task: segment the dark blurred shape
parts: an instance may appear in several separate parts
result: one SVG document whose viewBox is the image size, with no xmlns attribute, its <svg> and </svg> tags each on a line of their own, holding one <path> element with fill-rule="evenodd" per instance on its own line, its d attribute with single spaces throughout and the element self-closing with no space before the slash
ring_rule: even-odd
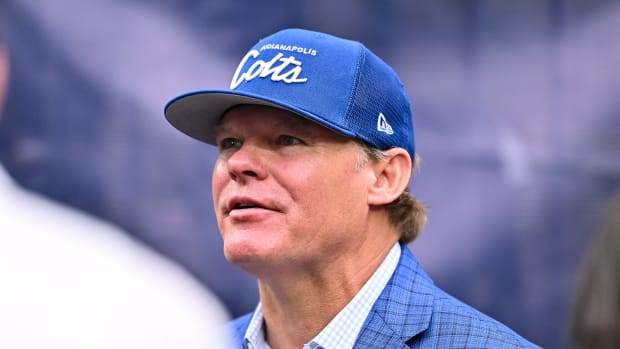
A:
<svg viewBox="0 0 620 349">
<path fill-rule="evenodd" d="M 617 349 L 620 342 L 620 274 L 619 270 L 620 264 L 620 190 L 618 190 L 607 210 L 596 233 L 588 246 L 581 265 L 570 322 L 570 344 L 572 349 Z"/>
</svg>

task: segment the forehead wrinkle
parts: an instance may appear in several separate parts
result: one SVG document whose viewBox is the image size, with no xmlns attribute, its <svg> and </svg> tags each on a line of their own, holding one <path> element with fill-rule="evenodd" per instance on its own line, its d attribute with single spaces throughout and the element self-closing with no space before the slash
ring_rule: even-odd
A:
<svg viewBox="0 0 620 349">
<path fill-rule="evenodd" d="M 213 133 L 216 137 L 221 134 L 224 133 L 231 133 L 231 130 L 227 127 L 221 124 L 221 122 L 214 126 L 214 133 Z"/>
<path fill-rule="evenodd" d="M 300 132 L 309 133 L 311 130 L 314 135 L 315 130 L 321 129 L 330 130 L 317 123 L 291 111 L 284 109 L 261 106 L 255 106 L 260 109 L 257 111 L 241 112 L 237 115 L 240 115 L 242 119 L 257 120 L 271 116 L 273 123 L 270 128 L 275 129 L 287 129 L 296 132 Z M 219 123 L 215 126 L 215 134 L 224 133 L 231 133 L 238 127 L 225 124 L 228 116 L 232 113 L 229 110 L 222 118 Z M 236 125 L 240 124 L 242 129 L 250 124 L 242 122 L 240 123 L 235 123 Z M 239 107 L 250 107 L 249 105 Z"/>
<path fill-rule="evenodd" d="M 297 114 L 291 112 L 287 112 L 291 114 L 284 118 L 275 124 L 276 127 L 286 128 L 290 128 L 296 131 L 303 131 L 307 132 L 308 131 L 316 126 L 321 126 L 314 122 Z"/>
</svg>

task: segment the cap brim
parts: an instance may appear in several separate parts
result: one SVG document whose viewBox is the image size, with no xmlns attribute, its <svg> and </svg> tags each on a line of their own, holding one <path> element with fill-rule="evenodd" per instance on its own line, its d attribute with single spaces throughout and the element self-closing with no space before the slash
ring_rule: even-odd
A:
<svg viewBox="0 0 620 349">
<path fill-rule="evenodd" d="M 235 106 L 244 104 L 263 105 L 288 110 L 318 123 L 336 132 L 349 137 L 357 137 L 354 133 L 330 122 L 319 116 L 287 104 L 259 95 L 231 90 L 203 90 L 188 93 L 178 96 L 167 103 L 164 109 L 165 116 L 169 123 L 182 132 L 196 139 L 212 145 L 216 145 L 215 134 L 216 127 L 225 112 Z"/>
</svg>

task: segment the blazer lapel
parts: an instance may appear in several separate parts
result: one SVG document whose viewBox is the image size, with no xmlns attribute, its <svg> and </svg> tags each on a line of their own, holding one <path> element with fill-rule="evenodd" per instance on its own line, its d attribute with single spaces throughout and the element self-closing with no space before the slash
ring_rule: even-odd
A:
<svg viewBox="0 0 620 349">
<path fill-rule="evenodd" d="M 354 345 L 354 349 L 375 348 L 408 348 L 406 342 L 428 328 L 430 321 L 434 299 L 433 292 L 434 287 L 430 278 L 422 269 L 406 246 L 401 246 L 401 257 L 394 274 L 375 303 Z"/>
</svg>

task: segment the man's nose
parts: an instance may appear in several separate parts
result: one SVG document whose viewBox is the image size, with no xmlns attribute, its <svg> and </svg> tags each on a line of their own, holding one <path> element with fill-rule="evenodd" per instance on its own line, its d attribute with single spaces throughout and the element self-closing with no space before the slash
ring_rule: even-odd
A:
<svg viewBox="0 0 620 349">
<path fill-rule="evenodd" d="M 264 165 L 264 158 L 261 153 L 261 150 L 256 145 L 244 144 L 227 159 L 227 166 L 230 177 L 235 181 L 246 181 L 250 179 L 265 179 L 267 172 Z"/>
</svg>

